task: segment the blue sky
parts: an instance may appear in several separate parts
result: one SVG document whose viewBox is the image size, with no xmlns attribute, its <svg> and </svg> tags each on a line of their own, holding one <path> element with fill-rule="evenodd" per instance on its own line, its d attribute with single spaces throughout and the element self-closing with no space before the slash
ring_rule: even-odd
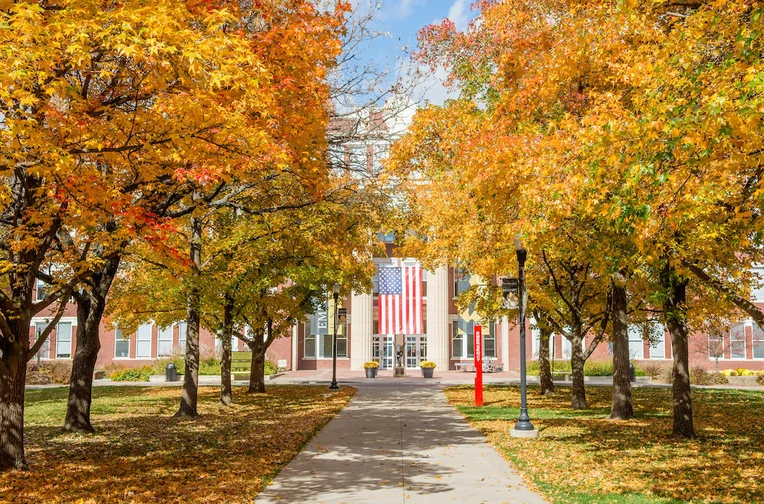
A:
<svg viewBox="0 0 764 504">
<path fill-rule="evenodd" d="M 378 61 L 387 60 L 392 67 L 395 59 L 405 57 L 405 51 L 415 49 L 417 44 L 417 32 L 427 24 L 438 23 L 447 17 L 454 22 L 457 28 L 463 30 L 474 15 L 470 8 L 471 0 L 356 0 L 352 2 L 362 8 L 372 3 L 379 6 L 374 25 L 375 29 L 388 35 L 377 38 L 363 55 Z M 448 91 L 440 84 L 446 73 L 441 71 L 434 75 L 430 76 L 421 88 L 421 92 L 427 100 L 440 105 L 448 96 Z"/>
</svg>

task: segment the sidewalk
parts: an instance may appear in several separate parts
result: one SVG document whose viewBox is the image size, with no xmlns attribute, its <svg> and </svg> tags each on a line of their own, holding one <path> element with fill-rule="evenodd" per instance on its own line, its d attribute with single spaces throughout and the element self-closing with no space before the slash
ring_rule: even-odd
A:
<svg viewBox="0 0 764 504">
<path fill-rule="evenodd" d="M 256 499 L 257 504 L 276 503 L 444 503 L 546 503 L 540 495 L 527 489 L 515 471 L 447 401 L 440 387 L 428 387 L 393 379 L 376 382 L 373 386 L 359 385 L 357 395 L 274 480 Z"/>
</svg>

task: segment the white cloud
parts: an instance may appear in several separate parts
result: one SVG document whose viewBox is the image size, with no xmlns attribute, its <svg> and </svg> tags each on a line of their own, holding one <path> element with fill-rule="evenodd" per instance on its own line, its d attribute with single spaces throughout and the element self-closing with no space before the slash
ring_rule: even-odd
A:
<svg viewBox="0 0 764 504">
<path fill-rule="evenodd" d="M 427 69 L 421 68 L 421 72 L 429 72 L 417 87 L 417 93 L 418 97 L 434 105 L 442 105 L 448 99 L 453 99 L 457 97 L 457 93 L 453 90 L 448 88 L 444 85 L 448 75 L 446 69 L 439 68 L 433 73 Z"/>
<path fill-rule="evenodd" d="M 467 0 L 456 0 L 449 10 L 448 19 L 452 21 L 456 27 L 457 30 L 462 31 L 467 27 L 469 21 L 469 17 Z"/>
<path fill-rule="evenodd" d="M 397 2 L 389 1 L 384 2 L 381 11 L 382 17 L 387 20 L 394 19 L 406 19 L 412 14 L 414 7 L 422 4 L 422 0 L 398 0 Z"/>
</svg>

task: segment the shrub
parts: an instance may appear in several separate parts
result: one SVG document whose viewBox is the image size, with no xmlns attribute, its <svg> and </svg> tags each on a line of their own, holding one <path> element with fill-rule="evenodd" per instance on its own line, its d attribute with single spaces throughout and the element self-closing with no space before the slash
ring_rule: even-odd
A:
<svg viewBox="0 0 764 504">
<path fill-rule="evenodd" d="M 368 361 L 363 364 L 363 366 L 365 369 L 374 368 L 379 368 L 379 363 L 375 361 Z"/>
<path fill-rule="evenodd" d="M 39 368 L 36 362 L 30 363 L 27 367 L 27 383 L 36 385 L 47 384 L 68 384 L 71 378 L 72 364 L 70 360 L 41 361 Z"/>
<path fill-rule="evenodd" d="M 693 368 L 690 372 L 690 383 L 697 385 L 704 385 L 727 384 L 728 382 L 727 377 L 723 373 L 709 372 L 702 368 Z"/>
<path fill-rule="evenodd" d="M 757 384 L 764 386 L 764 372 L 763 372 L 759 374 L 757 378 Z"/>
<path fill-rule="evenodd" d="M 213 357 L 208 357 L 200 359 L 199 371 L 199 375 L 207 376 L 208 375 L 221 375 L 220 362 L 217 358 Z"/>
<path fill-rule="evenodd" d="M 277 373 L 278 371 L 276 364 L 269 360 L 265 360 L 264 370 L 265 368 L 264 374 L 267 375 L 273 375 Z"/>
<path fill-rule="evenodd" d="M 147 365 L 135 368 L 127 368 L 113 371 L 110 375 L 110 379 L 113 381 L 126 381 L 130 382 L 135 381 L 149 381 L 152 373 L 152 367 Z"/>
<path fill-rule="evenodd" d="M 181 355 L 175 355 L 171 357 L 162 358 L 155 361 L 152 366 L 152 374 L 163 375 L 165 374 L 166 367 L 170 362 L 174 363 L 178 374 L 185 374 L 185 356 Z M 209 356 L 205 357 L 200 357 L 199 370 L 199 375 L 220 375 L 220 363 L 219 359 L 213 356 Z"/>
<path fill-rule="evenodd" d="M 434 362 L 430 361 L 421 361 L 419 365 L 420 365 L 421 368 L 435 368 L 436 366 L 436 364 Z"/>
</svg>

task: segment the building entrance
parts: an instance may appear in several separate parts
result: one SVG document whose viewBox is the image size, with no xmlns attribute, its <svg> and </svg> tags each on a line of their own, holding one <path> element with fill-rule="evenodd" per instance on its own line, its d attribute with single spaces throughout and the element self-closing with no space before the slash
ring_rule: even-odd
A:
<svg viewBox="0 0 764 504">
<path fill-rule="evenodd" d="M 373 336 L 373 342 L 372 346 L 373 356 L 373 360 L 377 361 L 380 365 L 380 369 L 392 369 L 395 364 L 394 336 L 390 335 L 380 335 L 378 336 Z"/>
<path fill-rule="evenodd" d="M 405 356 L 405 368 L 412 369 L 418 368 L 421 361 L 427 360 L 427 335 L 407 335 L 405 341 L 406 341 Z"/>
</svg>

